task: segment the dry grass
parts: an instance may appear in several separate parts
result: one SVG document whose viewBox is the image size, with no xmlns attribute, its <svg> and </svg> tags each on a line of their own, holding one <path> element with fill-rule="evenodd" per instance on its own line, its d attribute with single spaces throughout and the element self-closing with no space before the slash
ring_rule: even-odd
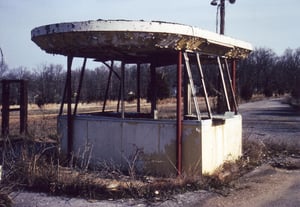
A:
<svg viewBox="0 0 300 207">
<path fill-rule="evenodd" d="M 103 163 L 102 166 L 95 170 L 89 169 L 89 170 L 80 168 L 75 163 L 70 167 L 65 167 L 63 159 L 55 155 L 56 149 L 50 146 L 46 145 L 39 149 L 33 150 L 34 144 L 29 142 L 17 149 L 21 151 L 16 156 L 12 149 L 4 153 L 12 158 L 5 162 L 6 173 L 3 184 L 7 186 L 20 187 L 31 190 L 41 192 L 46 192 L 55 195 L 63 195 L 81 197 L 89 199 L 113 199 L 130 197 L 137 198 L 145 198 L 151 200 L 163 199 L 175 193 L 184 191 L 191 186 L 190 179 L 176 178 L 160 178 L 140 176 L 129 176 L 124 173 L 116 166 L 110 163 Z"/>
<path fill-rule="evenodd" d="M 161 178 L 139 175 L 134 172 L 134 162 L 131 163 L 132 173 L 123 172 L 120 167 L 112 163 L 106 162 L 101 163 L 99 168 L 95 169 L 88 168 L 88 162 L 82 163 L 67 160 L 60 156 L 59 151 L 53 140 L 55 141 L 57 137 L 56 132 L 56 119 L 57 105 L 51 105 L 41 109 L 34 106 L 30 107 L 28 128 L 29 132 L 29 137 L 20 137 L 22 141 L 14 141 L 14 143 L 7 138 L 1 144 L 3 165 L 5 169 L 5 173 L 0 190 L 0 203 L 5 202 L 9 207 L 11 199 L 7 196 L 13 189 L 25 188 L 36 191 L 42 191 L 57 195 L 64 195 L 96 199 L 113 199 L 129 197 L 146 199 L 153 201 L 165 199 L 176 193 L 200 189 L 205 189 L 217 192 L 223 195 L 227 195 L 231 186 L 232 180 L 236 179 L 242 175 L 265 162 L 279 164 L 273 160 L 284 154 L 300 154 L 299 149 L 287 149 L 283 145 L 277 144 L 266 145 L 262 142 L 256 142 L 248 140 L 244 140 L 243 149 L 244 155 L 240 159 L 233 163 L 226 163 L 222 166 L 211 176 L 186 176 L 170 178 Z M 175 98 L 159 101 L 158 106 L 159 110 L 168 111 L 167 113 L 173 113 L 175 109 Z M 80 106 L 82 111 L 94 110 L 99 108 L 98 103 L 84 109 L 85 105 Z M 142 105 L 144 111 L 150 110 L 149 103 L 143 100 Z M 135 103 L 126 103 L 128 110 L 135 110 Z M 116 102 L 111 102 L 108 106 L 113 108 Z"/>
<path fill-rule="evenodd" d="M 213 175 L 201 177 L 197 176 L 185 176 L 170 178 L 162 178 L 139 175 L 129 175 L 125 173 L 117 166 L 112 163 L 104 162 L 97 169 L 81 168 L 79 163 L 73 162 L 71 166 L 69 162 L 60 157 L 54 145 L 48 144 L 42 145 L 33 152 L 34 143 L 29 142 L 21 146 L 19 156 L 16 152 L 8 151 L 6 155 L 11 157 L 15 156 L 14 160 L 8 160 L 6 164 L 9 172 L 5 179 L 5 183 L 39 192 L 43 191 L 55 195 L 63 195 L 81 197 L 88 199 L 107 199 L 132 198 L 143 198 L 152 201 L 163 200 L 169 198 L 174 194 L 201 189 L 204 189 L 216 192 L 226 196 L 234 186 L 232 186 L 232 181 L 256 167 L 272 159 L 272 155 L 277 151 L 276 146 L 267 146 L 261 143 L 246 141 L 244 147 L 244 153 L 243 157 L 235 162 L 230 163 L 226 163 L 217 170 Z"/>
<path fill-rule="evenodd" d="M 6 151 L 6 166 L 7 172 L 4 181 L 5 186 L 20 187 L 39 192 L 43 191 L 55 195 L 63 195 L 81 197 L 88 199 L 107 199 L 132 198 L 143 198 L 152 201 L 164 200 L 175 194 L 193 190 L 204 189 L 216 192 L 226 196 L 234 186 L 232 186 L 232 181 L 256 167 L 273 159 L 274 153 L 281 153 L 283 149 L 276 145 L 268 146 L 264 144 L 251 141 L 245 141 L 244 146 L 244 153 L 243 157 L 235 162 L 230 163 L 226 163 L 217 170 L 213 175 L 201 177 L 197 176 L 185 176 L 170 178 L 162 178 L 139 175 L 129 175 L 125 173 L 117 166 L 112 163 L 104 162 L 97 169 L 81 168 L 79 163 L 73 162 L 71 166 L 69 162 L 60 157 L 54 144 L 45 144 L 40 146 L 33 150 L 36 144 L 32 142 L 27 142 L 18 147 Z M 285 154 L 290 152 L 283 151 Z"/>
</svg>

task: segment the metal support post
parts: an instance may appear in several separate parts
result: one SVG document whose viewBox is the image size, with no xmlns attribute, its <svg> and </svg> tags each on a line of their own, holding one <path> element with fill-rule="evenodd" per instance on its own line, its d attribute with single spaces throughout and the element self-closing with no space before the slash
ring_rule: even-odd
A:
<svg viewBox="0 0 300 207">
<path fill-rule="evenodd" d="M 66 99 L 67 87 L 67 80 L 65 80 L 65 84 L 63 92 L 63 94 L 62 98 L 59 112 L 59 116 L 61 116 L 63 113 L 64 104 Z"/>
<path fill-rule="evenodd" d="M 219 55 L 217 58 L 219 69 L 219 71 L 220 75 L 223 88 L 224 92 L 224 94 L 226 101 L 228 111 L 232 111 L 231 110 L 230 104 L 227 91 L 226 86 L 226 85 L 223 72 L 223 67 L 220 60 L 220 59 Z"/>
<path fill-rule="evenodd" d="M 189 62 L 189 58 L 187 52 L 183 52 L 184 57 L 185 61 L 185 65 L 189 81 L 191 88 L 192 95 L 194 104 L 196 111 L 198 121 L 200 121 L 201 120 L 201 116 L 199 106 L 197 99 L 194 83 L 192 76 L 191 70 Z"/>
<path fill-rule="evenodd" d="M 80 97 L 82 85 L 84 75 L 86 64 L 87 58 L 84 58 L 83 64 L 81 70 L 80 78 L 78 87 L 76 95 L 76 99 L 74 109 L 73 115 L 76 115 L 77 111 L 77 108 Z"/>
<path fill-rule="evenodd" d="M 68 56 L 67 59 L 67 72 L 66 83 L 67 101 L 67 134 L 68 140 L 67 144 L 68 148 L 68 154 L 69 158 L 71 158 L 71 154 L 73 150 L 73 123 L 72 108 L 71 103 L 72 105 L 72 98 L 71 75 L 71 70 L 73 58 L 73 56 Z"/>
<path fill-rule="evenodd" d="M 181 175 L 182 171 L 182 110 L 181 112 L 182 104 L 181 98 L 182 96 L 182 51 L 179 51 L 178 54 L 177 76 L 177 134 L 177 167 L 178 175 Z"/>
<path fill-rule="evenodd" d="M 102 112 L 104 112 L 106 107 L 106 104 L 108 96 L 109 88 L 110 84 L 113 71 L 113 61 L 112 59 L 110 67 L 108 64 L 104 64 L 109 68 L 110 71 L 109 72 L 108 80 L 106 88 L 104 101 L 102 109 Z"/>
<path fill-rule="evenodd" d="M 152 117 L 156 118 L 155 117 L 155 112 L 157 109 L 156 100 L 157 102 L 157 92 L 156 75 L 156 66 L 152 63 L 151 62 L 150 68 L 151 84 L 150 82 L 151 90 L 151 113 Z"/>
<path fill-rule="evenodd" d="M 200 56 L 199 53 L 196 53 L 197 63 L 200 77 L 203 89 L 203 90 L 205 97 L 205 101 L 208 112 L 208 118 L 212 118 L 212 114 L 210 105 L 207 91 L 205 82 L 204 77 L 203 71 L 200 60 Z"/>
<path fill-rule="evenodd" d="M 141 99 L 140 95 L 141 91 L 140 88 L 141 84 L 140 86 L 140 80 L 141 76 L 140 73 L 141 65 L 139 62 L 137 65 L 137 84 L 136 82 L 137 86 L 137 113 L 140 113 L 140 97 Z"/>
<path fill-rule="evenodd" d="M 122 60 L 121 69 L 121 118 L 124 119 L 125 117 L 125 99 L 124 101 L 125 97 L 125 64 Z"/>
<path fill-rule="evenodd" d="M 8 136 L 10 127 L 9 124 L 10 115 L 10 111 L 19 111 L 19 133 L 25 135 L 23 134 L 27 134 L 27 119 L 28 111 L 27 113 L 28 101 L 27 82 L 24 80 L 2 80 L 2 132 L 2 136 Z M 10 109 L 10 85 L 14 83 L 14 87 L 18 87 L 15 85 L 18 84 L 19 88 L 19 95 L 18 99 L 20 100 L 19 103 L 20 108 L 14 108 Z"/>
<path fill-rule="evenodd" d="M 232 85 L 234 93 L 235 95 L 236 91 L 236 59 L 232 59 Z"/>
<path fill-rule="evenodd" d="M 119 82 L 120 80 L 118 95 L 117 110 L 118 113 L 120 110 L 121 95 L 123 94 L 121 94 L 122 92 L 121 93 L 122 87 L 122 81 L 120 76 Z"/>
<path fill-rule="evenodd" d="M 191 92 L 191 88 L 188 77 L 187 72 L 188 71 L 184 70 L 184 75 L 183 79 L 184 89 L 184 116 L 186 115 L 190 115 L 192 114 L 191 95 L 192 97 Z"/>
<path fill-rule="evenodd" d="M 229 70 L 229 66 L 227 60 L 228 59 L 223 60 L 225 61 L 225 66 L 227 74 L 229 85 L 232 98 L 232 104 L 234 108 L 235 114 L 239 113 L 238 112 L 238 109 L 236 100 L 234 91 L 232 81 Z"/>
<path fill-rule="evenodd" d="M 23 80 L 21 80 L 20 85 L 20 134 L 27 134 L 27 121 L 28 109 L 27 111 L 28 103 L 27 85 L 27 82 Z"/>
<path fill-rule="evenodd" d="M 2 136 L 7 136 L 9 133 L 9 103 L 10 91 L 9 82 L 6 80 L 2 80 Z"/>
</svg>

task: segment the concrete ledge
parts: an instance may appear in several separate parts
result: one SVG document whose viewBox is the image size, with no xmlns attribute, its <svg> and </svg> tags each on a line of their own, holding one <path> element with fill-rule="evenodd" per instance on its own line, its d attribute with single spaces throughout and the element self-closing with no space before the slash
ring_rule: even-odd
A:
<svg viewBox="0 0 300 207">
<path fill-rule="evenodd" d="M 84 159 L 83 152 L 91 154 L 92 162 L 97 163 L 104 160 L 109 161 L 125 169 L 138 154 L 135 164 L 138 170 L 142 173 L 163 176 L 177 175 L 176 164 L 176 120 L 156 120 L 124 119 L 96 116 L 76 116 L 74 119 L 74 141 L 73 150 L 75 155 Z M 183 173 L 190 174 L 210 174 L 227 160 L 233 160 L 237 159 L 241 156 L 242 142 L 242 122 L 240 114 L 230 117 L 225 117 L 223 124 L 214 125 L 211 119 L 199 121 L 191 120 L 187 120 L 183 121 L 183 134 L 182 153 Z M 67 123 L 65 115 L 58 118 L 58 128 L 62 138 L 62 150 L 66 152 L 67 148 Z"/>
</svg>

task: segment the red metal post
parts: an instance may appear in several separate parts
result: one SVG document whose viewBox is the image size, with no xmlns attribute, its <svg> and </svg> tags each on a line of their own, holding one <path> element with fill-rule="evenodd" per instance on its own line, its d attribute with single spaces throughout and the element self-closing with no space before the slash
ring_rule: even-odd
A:
<svg viewBox="0 0 300 207">
<path fill-rule="evenodd" d="M 182 110 L 181 112 L 182 104 L 181 98 L 182 96 L 182 51 L 179 51 L 178 53 L 177 80 L 177 165 L 178 175 L 181 175 L 182 169 Z"/>
</svg>

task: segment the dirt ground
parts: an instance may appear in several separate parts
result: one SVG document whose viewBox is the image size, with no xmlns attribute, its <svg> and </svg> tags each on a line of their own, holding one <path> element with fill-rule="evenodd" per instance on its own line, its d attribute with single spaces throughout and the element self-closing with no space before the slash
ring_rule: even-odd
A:
<svg viewBox="0 0 300 207">
<path fill-rule="evenodd" d="M 36 206 L 41 207 L 56 206 L 60 207 L 67 206 L 77 207 L 82 206 L 90 207 L 107 206 L 158 206 L 162 207 L 169 206 L 202 206 L 206 207 L 223 206 L 261 206 L 265 207 L 278 206 L 300 206 L 300 157 L 297 155 L 291 155 L 288 157 L 284 157 L 285 162 L 295 166 L 295 170 L 290 170 L 272 167 L 269 163 L 264 164 L 234 181 L 229 189 L 229 193 L 225 196 L 214 192 L 204 190 L 175 195 L 169 200 L 150 203 L 145 200 L 126 199 L 122 200 L 95 201 L 73 198 L 46 196 L 48 195 L 40 193 L 16 192 L 11 194 L 14 202 L 14 206 L 19 207 Z M 243 116 L 243 137 L 246 139 L 255 140 L 262 143 L 271 142 L 275 142 L 287 146 L 300 149 L 300 113 L 296 111 L 288 105 L 283 103 L 283 99 L 271 99 L 251 103 L 247 103 L 240 106 L 240 111 Z"/>
<path fill-rule="evenodd" d="M 114 206 L 118 207 L 133 206 L 147 206 L 170 207 L 183 206 L 192 207 L 196 206 L 211 207 L 230 207 L 241 206 L 246 207 L 261 206 L 265 207 L 284 206 L 299 206 L 300 200 L 300 170 L 287 170 L 275 168 L 268 165 L 261 166 L 237 180 L 233 184 L 234 188 L 230 189 L 230 192 L 228 196 L 223 196 L 219 194 L 203 190 L 194 192 L 189 192 L 173 196 L 172 199 L 161 202 L 149 203 L 144 200 L 127 199 L 121 200 L 111 200 L 103 201 L 87 200 L 75 198 L 55 197 L 40 193 L 30 193 L 28 192 L 14 193 L 10 196 L 14 197 L 14 206 L 19 207 L 32 207 L 30 206 L 47 207 L 55 206 L 60 207 L 66 206 L 79 207 L 91 207 Z"/>
</svg>

